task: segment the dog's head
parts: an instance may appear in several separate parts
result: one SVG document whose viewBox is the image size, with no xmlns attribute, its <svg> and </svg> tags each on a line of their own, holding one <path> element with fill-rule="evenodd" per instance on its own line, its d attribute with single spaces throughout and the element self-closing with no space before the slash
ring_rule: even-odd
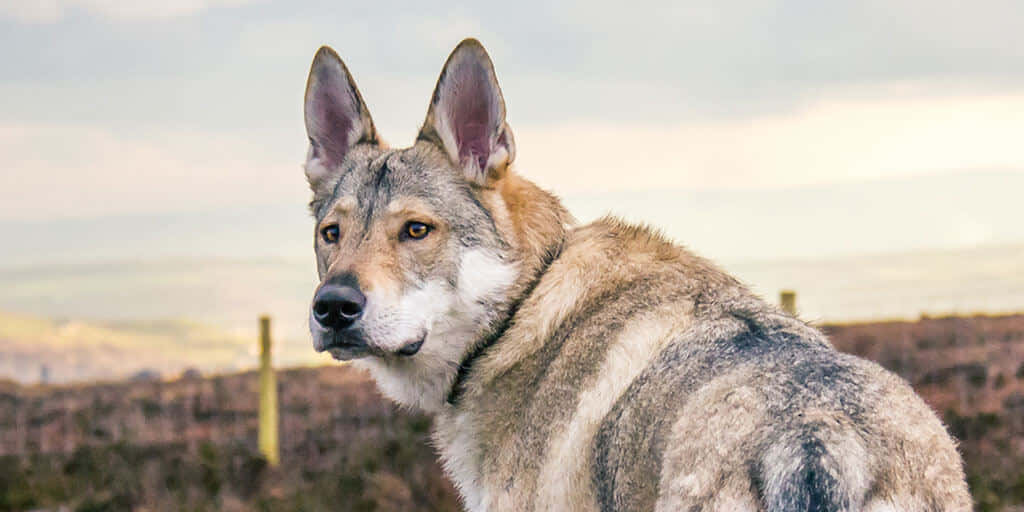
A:
<svg viewBox="0 0 1024 512">
<path fill-rule="evenodd" d="M 505 116 L 505 107 L 491 61 L 480 43 L 467 39 L 456 48 L 444 66 L 429 105 L 426 119 L 413 147 L 391 150 L 381 142 L 366 106 L 348 70 L 333 50 L 321 47 L 312 64 L 305 95 L 305 123 L 311 145 L 305 167 L 314 198 L 310 206 L 316 220 L 315 245 L 320 282 L 310 308 L 310 325 L 315 348 L 342 360 L 356 359 L 370 367 L 384 391 L 400 402 L 431 409 L 450 382 L 462 358 L 506 310 L 525 274 L 533 267 L 530 255 L 562 234 L 567 216 L 553 198 L 508 171 L 516 150 Z M 541 227 L 523 216 L 527 200 L 538 203 L 529 207 L 552 212 Z"/>
</svg>

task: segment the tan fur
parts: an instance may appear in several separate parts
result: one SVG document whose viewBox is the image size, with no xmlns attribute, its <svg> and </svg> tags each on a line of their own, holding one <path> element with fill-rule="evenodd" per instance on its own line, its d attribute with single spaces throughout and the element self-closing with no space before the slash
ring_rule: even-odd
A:
<svg viewBox="0 0 1024 512">
<path fill-rule="evenodd" d="M 650 229 L 607 217 L 579 227 L 557 198 L 514 172 L 515 147 L 492 63 L 478 41 L 466 40 L 451 54 L 441 74 L 416 143 L 410 148 L 388 151 L 380 143 L 351 76 L 331 50 L 318 51 L 307 92 L 307 128 L 315 146 L 332 150 L 331 154 L 311 150 L 305 170 L 315 194 L 311 206 L 320 228 L 337 222 L 343 235 L 337 244 L 317 243 L 318 269 L 328 291 L 361 289 L 368 295 L 356 321 L 313 308 L 311 327 L 317 348 L 370 369 L 386 396 L 434 415 L 434 440 L 446 470 L 471 511 L 699 510 L 704 511 L 870 510 L 967 511 L 971 505 L 957 449 L 937 418 L 905 382 L 874 364 L 835 351 L 819 331 L 757 298 L 737 280 Z M 434 226 L 427 238 L 404 242 L 399 232 L 409 220 Z M 360 137 L 352 130 L 369 128 L 373 137 Z M 315 88 L 320 80 L 338 89 Z"/>
<path fill-rule="evenodd" d="M 900 378 L 877 368 L 873 380 L 891 406 L 872 410 L 870 421 L 878 430 L 897 434 L 889 438 L 879 452 L 883 451 L 891 466 L 902 468 L 900 472 L 886 471 L 876 481 L 873 490 L 874 500 L 895 503 L 900 510 L 915 511 L 924 511 L 932 509 L 920 492 L 922 482 L 929 482 L 929 489 L 939 492 L 932 505 L 944 505 L 950 510 L 970 510 L 972 505 L 969 498 L 963 491 L 964 477 L 955 445 L 936 416 Z"/>
<path fill-rule="evenodd" d="M 518 400 L 518 396 L 504 396 L 481 403 L 483 410 L 473 410 L 471 404 L 477 403 L 470 396 L 485 394 L 494 398 L 496 390 L 510 387 L 510 371 L 541 349 L 543 342 L 551 336 L 552 330 L 565 321 L 567 315 L 580 305 L 601 295 L 642 274 L 673 271 L 671 267 L 682 262 L 692 265 L 702 265 L 702 260 L 689 257 L 673 247 L 660 237 L 610 219 L 575 230 L 566 240 L 565 249 L 544 275 L 530 299 L 524 302 L 520 310 L 522 321 L 512 326 L 503 338 L 502 349 L 489 354 L 480 360 L 474 379 L 467 389 L 467 414 L 479 416 L 483 424 L 470 424 L 462 421 L 463 428 L 477 432 L 476 436 L 485 444 L 494 447 L 493 452 L 497 458 L 481 470 L 490 487 L 504 488 L 505 492 L 484 501 L 485 509 L 514 509 L 516 504 L 532 502 L 535 489 L 530 478 L 518 478 L 517 465 L 502 461 L 503 454 L 512 455 L 516 453 L 518 425 L 530 418 L 509 418 L 507 400 Z M 458 431 L 438 439 L 443 458 L 450 460 L 460 458 L 460 454 L 445 450 L 446 440 L 459 437 Z M 567 344 L 563 357 L 549 363 L 555 365 L 574 365 L 578 362 Z M 676 305 L 674 310 L 680 313 L 671 325 L 679 329 L 688 321 L 684 308 Z M 442 414 L 439 425 L 454 425 L 459 422 Z M 582 336 L 573 340 L 582 349 L 589 340 Z M 592 424 L 585 422 L 577 428 L 592 429 Z M 650 346 L 646 357 L 655 352 L 655 346 Z"/>
<path fill-rule="evenodd" d="M 538 510 L 560 511 L 596 508 L 597 504 L 592 494 L 590 465 L 577 455 L 590 447 L 598 423 L 610 410 L 626 388 L 673 336 L 683 331 L 691 319 L 688 315 L 675 315 L 687 306 L 671 303 L 646 313 L 636 321 L 635 328 L 623 333 L 613 342 L 598 373 L 601 377 L 582 391 L 579 404 L 570 422 L 549 442 L 539 479 L 541 483 L 536 500 Z"/>
<path fill-rule="evenodd" d="M 482 494 L 477 510 L 522 510 L 523 503 L 533 503 L 536 510 L 591 510 L 594 506 L 589 490 L 589 460 L 585 449 L 568 450 L 567 446 L 584 446 L 599 418 L 581 407 L 571 414 L 579 422 L 560 423 L 549 446 L 553 451 L 536 454 L 544 465 L 527 471 L 515 459 L 520 441 L 515 432 L 526 418 L 508 418 L 501 389 L 513 389 L 508 376 L 539 350 L 580 305 L 617 287 L 632 276 L 658 273 L 660 269 L 684 277 L 689 272 L 708 274 L 712 269 L 707 262 L 677 248 L 648 231 L 619 223 L 611 218 L 570 231 L 563 252 L 521 307 L 521 321 L 512 326 L 503 338 L 501 349 L 486 355 L 477 366 L 462 409 L 455 416 L 445 410 L 438 418 L 438 443 L 444 459 L 450 461 L 464 455 L 480 458 L 476 443 L 491 447 L 476 470 L 482 479 L 475 482 L 475 494 L 482 489 L 503 489 L 499 494 Z M 759 429 L 760 399 L 754 374 L 744 373 L 719 381 L 689 400 L 674 429 L 680 441 L 668 443 L 682 451 L 667 452 L 660 485 L 650 487 L 659 510 L 676 510 L 700 503 L 708 510 L 761 510 L 751 490 L 747 468 L 724 462 L 746 460 L 750 436 Z M 905 385 L 884 372 L 879 387 L 892 389 L 898 408 L 877 410 L 879 429 L 905 433 L 906 442 L 920 443 L 921 452 L 935 453 L 936 462 L 915 470 L 920 459 L 900 461 L 911 473 L 935 482 L 947 481 L 949 510 L 968 510 L 958 458 L 943 428 Z M 846 436 L 829 440 L 843 452 L 841 471 L 862 483 L 850 483 L 868 495 L 870 484 L 885 472 L 860 442 Z M 897 480 L 890 483 L 892 500 L 899 500 L 922 482 Z M 834 413 L 822 411 L 818 417 L 809 412 L 806 421 L 836 422 Z M 574 360 L 568 344 L 562 356 L 546 363 L 554 366 Z M 675 307 L 680 329 L 692 320 L 679 305 Z M 611 382 L 578 383 L 584 390 L 611 385 Z M 729 279 L 716 273 L 700 277 L 729 283 Z M 721 462 L 693 468 L 693 460 Z M 643 333 L 642 322 L 633 320 L 631 328 Z M 600 371 L 611 378 L 621 373 Z M 920 495 L 907 503 L 922 503 Z M 658 351 L 653 345 L 646 357 Z"/>
<path fill-rule="evenodd" d="M 508 239 L 512 241 L 519 249 L 522 260 L 528 262 L 531 269 L 539 264 L 544 255 L 565 238 L 567 226 L 576 223 L 568 211 L 564 209 L 556 197 L 516 174 L 510 172 L 496 185 L 509 217 L 511 228 Z"/>
<path fill-rule="evenodd" d="M 524 321 L 512 327 L 506 336 L 514 341 L 506 344 L 507 349 L 481 360 L 479 378 L 474 384 L 482 386 L 487 383 L 489 375 L 496 375 L 536 351 L 550 334 L 552 329 L 563 321 L 569 312 L 588 299 L 617 284 L 617 281 L 643 270 L 634 264 L 655 260 L 654 254 L 671 257 L 670 251 L 655 243 L 645 248 L 643 240 L 629 240 L 636 252 L 627 252 L 629 248 L 620 247 L 611 233 L 598 224 L 592 224 L 570 233 L 566 241 L 566 246 L 555 264 L 548 269 L 533 295 L 537 300 L 527 300 L 522 307 Z M 533 230 L 537 232 L 554 231 L 549 217 L 521 217 L 548 222 L 549 226 L 521 227 L 520 231 Z M 528 260 L 539 260 L 544 256 L 535 248 Z M 627 260 L 619 259 L 626 254 Z"/>
<path fill-rule="evenodd" d="M 718 491 L 721 483 L 739 479 L 746 482 L 745 468 L 738 464 L 746 458 L 745 442 L 763 422 L 765 398 L 747 381 L 748 375 L 735 375 L 703 390 L 689 401 L 687 408 L 682 411 L 672 431 L 676 437 L 668 442 L 660 479 L 661 499 L 657 501 L 657 510 L 687 510 L 706 501 Z M 731 494 L 736 497 L 743 496 L 748 500 L 753 497 L 749 486 L 730 484 Z M 721 465 L 694 465 L 695 460 L 723 460 Z M 655 494 L 657 490 L 652 486 L 650 491 Z"/>
<path fill-rule="evenodd" d="M 402 198 L 386 206 L 387 212 L 383 218 L 375 221 L 370 230 L 373 236 L 364 240 L 345 240 L 345 232 L 353 229 L 352 224 L 360 221 L 347 214 L 354 207 L 353 200 L 341 201 L 333 208 L 333 214 L 320 223 L 320 227 L 337 222 L 342 228 L 342 243 L 356 246 L 349 251 L 336 251 L 330 262 L 329 271 L 334 274 L 349 272 L 359 276 L 361 284 L 365 292 L 375 292 L 396 296 L 400 293 L 403 285 L 399 278 L 403 262 L 397 246 L 396 236 L 409 221 L 423 222 L 434 227 L 431 236 L 415 246 L 415 257 L 424 261 L 438 261 L 448 233 L 448 226 L 433 213 L 428 204 L 414 198 Z"/>
</svg>

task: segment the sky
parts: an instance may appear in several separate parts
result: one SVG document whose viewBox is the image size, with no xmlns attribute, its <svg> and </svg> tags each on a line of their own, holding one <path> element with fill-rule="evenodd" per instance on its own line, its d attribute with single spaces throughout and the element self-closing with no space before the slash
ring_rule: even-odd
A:
<svg viewBox="0 0 1024 512">
<path fill-rule="evenodd" d="M 532 2 L 284 2 L 249 0 L 121 1 L 111 0 L 0 0 L 0 224 L 22 233 L 72 220 L 200 218 L 208 212 L 282 207 L 299 219 L 309 195 L 300 167 L 307 146 L 302 119 L 302 94 L 310 60 L 320 44 L 331 44 L 347 63 L 384 138 L 397 147 L 410 144 L 425 114 L 429 96 L 446 55 L 464 36 L 480 38 L 493 57 L 516 141 L 518 171 L 564 197 L 585 213 L 610 210 L 664 227 L 675 237 L 690 234 L 672 222 L 682 217 L 725 227 L 700 239 L 715 257 L 812 257 L 828 251 L 811 242 L 792 250 L 781 247 L 799 234 L 825 230 L 841 220 L 855 226 L 857 194 L 876 194 L 870 183 L 922 197 L 885 203 L 886 221 L 853 232 L 842 252 L 1024 241 L 1024 209 L 999 182 L 1019 184 L 1024 173 L 1024 3 L 1017 1 L 907 1 Z M 825 197 L 840 194 L 834 202 L 814 201 L 806 222 L 779 224 L 785 236 L 762 236 L 753 251 L 724 228 L 761 223 L 767 206 L 748 198 Z M 993 190 L 1012 200 L 997 211 L 985 210 Z M 922 202 L 942 193 L 932 214 L 922 216 Z"/>
</svg>

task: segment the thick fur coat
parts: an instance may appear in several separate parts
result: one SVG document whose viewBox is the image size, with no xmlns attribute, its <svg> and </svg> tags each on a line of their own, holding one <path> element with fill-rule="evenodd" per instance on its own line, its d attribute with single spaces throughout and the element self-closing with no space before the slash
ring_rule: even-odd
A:
<svg viewBox="0 0 1024 512">
<path fill-rule="evenodd" d="M 957 450 L 941 423 L 905 382 L 873 363 L 835 351 L 820 331 L 764 302 L 718 268 L 648 229 L 607 217 L 579 227 L 557 199 L 512 171 L 516 148 L 491 60 L 478 41 L 463 41 L 444 65 L 416 143 L 405 149 L 384 146 L 348 70 L 331 49 L 320 49 L 311 68 L 305 99 L 306 125 L 311 144 L 305 170 L 313 192 L 317 261 L 321 280 L 309 315 L 315 348 L 368 369 L 389 398 L 434 415 L 434 439 L 446 469 L 471 511 L 699 510 L 704 511 L 967 511 L 971 507 Z"/>
</svg>

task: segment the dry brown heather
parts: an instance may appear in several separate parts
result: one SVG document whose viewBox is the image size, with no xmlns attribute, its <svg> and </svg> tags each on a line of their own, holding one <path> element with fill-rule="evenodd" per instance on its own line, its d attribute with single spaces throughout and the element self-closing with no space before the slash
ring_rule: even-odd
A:
<svg viewBox="0 0 1024 512">
<path fill-rule="evenodd" d="M 257 454 L 257 376 L 256 372 L 164 382 L 125 382 L 69 387 L 37 388 L 0 384 L 0 510 L 20 510 L 69 504 L 72 510 L 119 510 L 137 508 L 164 510 L 405 510 L 457 510 L 456 498 L 427 443 L 429 422 L 422 416 L 401 412 L 381 397 L 366 376 L 348 367 L 290 369 L 279 373 L 282 466 L 270 470 Z"/>
<path fill-rule="evenodd" d="M 457 501 L 427 442 L 429 422 L 423 417 L 398 410 L 381 398 L 367 377 L 344 366 L 287 370 L 280 373 L 282 466 L 271 471 L 256 454 L 256 373 L 162 382 L 126 382 L 70 387 L 36 388 L 0 383 L 0 510 L 19 510 L 68 504 L 72 509 L 97 510 L 136 508 L 164 510 L 456 510 Z M 903 375 L 946 420 L 948 426 L 960 440 L 979 510 L 1007 510 L 1024 505 L 1024 315 L 926 318 L 917 321 L 825 326 L 838 348 L 870 358 Z"/>
</svg>

